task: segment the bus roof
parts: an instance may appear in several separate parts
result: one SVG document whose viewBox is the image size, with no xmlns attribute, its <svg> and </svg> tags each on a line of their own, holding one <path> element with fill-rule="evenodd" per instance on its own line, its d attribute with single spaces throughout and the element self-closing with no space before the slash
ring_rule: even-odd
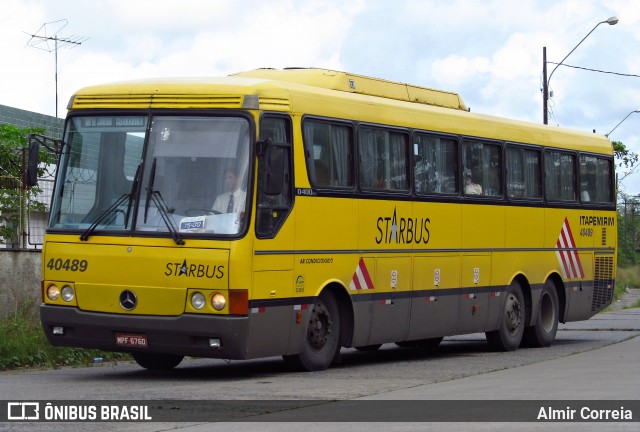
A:
<svg viewBox="0 0 640 432">
<path fill-rule="evenodd" d="M 264 68 L 230 75 L 241 77 L 250 77 L 289 82 L 345 92 L 362 94 L 409 102 L 417 103 L 467 111 L 468 108 L 460 96 L 455 93 L 370 77 L 349 73 L 325 69 L 307 68 L 287 68 L 283 70 Z"/>
<path fill-rule="evenodd" d="M 131 81 L 86 87 L 76 92 L 69 102 L 68 109 L 136 109 L 155 108 L 206 109 L 216 108 L 229 109 L 256 109 L 292 112 L 405 127 L 458 135 L 557 147 L 613 155 L 611 142 L 603 135 L 468 112 L 465 104 L 457 94 L 324 69 L 258 69 L 220 78 L 163 78 Z"/>
</svg>

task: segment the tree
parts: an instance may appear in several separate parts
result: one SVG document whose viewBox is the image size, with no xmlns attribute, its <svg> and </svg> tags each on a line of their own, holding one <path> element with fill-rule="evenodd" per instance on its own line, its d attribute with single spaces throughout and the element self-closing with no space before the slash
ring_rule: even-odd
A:
<svg viewBox="0 0 640 432">
<path fill-rule="evenodd" d="M 34 211 L 43 212 L 47 211 L 46 205 L 32 199 L 42 191 L 36 187 L 28 189 L 24 187 L 23 175 L 27 145 L 27 134 L 32 133 L 44 133 L 44 130 L 37 128 L 27 128 L 23 129 L 7 124 L 0 124 L 0 243 L 8 243 L 19 244 L 23 247 L 26 247 L 24 234 L 27 228 L 27 207 Z M 46 162 L 53 162 L 53 157 L 44 148 L 41 152 L 41 161 Z M 39 176 L 44 174 L 45 168 L 39 168 Z"/>
<path fill-rule="evenodd" d="M 631 174 L 638 169 L 639 155 L 636 153 L 629 150 L 622 142 L 618 141 L 613 141 L 612 143 L 614 151 L 614 156 L 616 160 L 618 167 L 624 168 L 622 173 L 618 172 L 618 182 L 620 183 Z"/>
<path fill-rule="evenodd" d="M 638 214 L 640 207 L 640 196 L 631 196 L 624 191 L 621 182 L 639 168 L 639 155 L 631 151 L 620 141 L 612 141 L 617 167 L 623 169 L 618 171 L 618 235 L 619 261 L 621 265 L 635 264 L 640 262 L 639 245 L 638 236 L 640 236 L 640 218 Z"/>
</svg>

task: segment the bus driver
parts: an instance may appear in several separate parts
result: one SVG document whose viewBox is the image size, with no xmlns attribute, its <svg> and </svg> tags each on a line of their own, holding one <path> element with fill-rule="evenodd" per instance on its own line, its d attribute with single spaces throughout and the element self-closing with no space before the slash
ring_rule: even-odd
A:
<svg viewBox="0 0 640 432">
<path fill-rule="evenodd" d="M 240 183 L 235 170 L 231 168 L 226 168 L 224 175 L 224 180 L 226 191 L 216 197 L 212 210 L 218 213 L 243 213 L 246 199 L 246 192 L 240 188 Z"/>
</svg>

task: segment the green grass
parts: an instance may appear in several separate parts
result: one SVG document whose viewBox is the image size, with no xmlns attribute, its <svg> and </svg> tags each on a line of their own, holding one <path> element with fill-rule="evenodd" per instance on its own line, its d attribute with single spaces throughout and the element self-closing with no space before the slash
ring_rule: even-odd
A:
<svg viewBox="0 0 640 432">
<path fill-rule="evenodd" d="M 99 350 L 55 347 L 50 344 L 45 336 L 38 318 L 36 302 L 32 300 L 25 300 L 13 316 L 8 317 L 0 322 L 0 370 L 4 370 L 28 367 L 86 366 L 91 364 L 94 358 L 100 357 L 105 361 L 130 360 L 129 354 L 104 352 Z"/>
<path fill-rule="evenodd" d="M 640 265 L 635 265 L 622 268 L 618 267 L 617 271 L 616 288 L 614 295 L 614 301 L 623 294 L 626 288 L 640 288 Z M 636 308 L 640 307 L 640 299 L 636 303 L 626 308 Z"/>
<path fill-rule="evenodd" d="M 636 265 L 623 268 L 618 267 L 617 272 L 617 276 L 616 285 L 621 289 L 628 288 L 640 288 L 640 265 Z"/>
</svg>

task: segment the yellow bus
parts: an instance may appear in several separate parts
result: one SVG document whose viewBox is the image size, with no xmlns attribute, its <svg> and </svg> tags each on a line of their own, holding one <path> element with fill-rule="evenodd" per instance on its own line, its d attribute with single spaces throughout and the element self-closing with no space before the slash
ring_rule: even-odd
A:
<svg viewBox="0 0 640 432">
<path fill-rule="evenodd" d="M 82 89 L 71 97 L 43 252 L 41 322 L 51 344 L 130 352 L 142 368 L 171 369 L 186 356 L 233 359 L 279 356 L 302 370 L 323 370 L 339 360 L 342 346 L 372 351 L 389 342 L 404 346 L 436 346 L 446 336 L 484 332 L 492 348 L 509 352 L 521 346 L 548 346 L 554 341 L 559 322 L 588 319 L 612 302 L 616 263 L 616 225 L 613 152 L 610 141 L 602 136 L 471 113 L 458 94 L 329 70 L 315 69 L 261 69 L 216 79 L 160 79 L 100 85 Z"/>
</svg>

